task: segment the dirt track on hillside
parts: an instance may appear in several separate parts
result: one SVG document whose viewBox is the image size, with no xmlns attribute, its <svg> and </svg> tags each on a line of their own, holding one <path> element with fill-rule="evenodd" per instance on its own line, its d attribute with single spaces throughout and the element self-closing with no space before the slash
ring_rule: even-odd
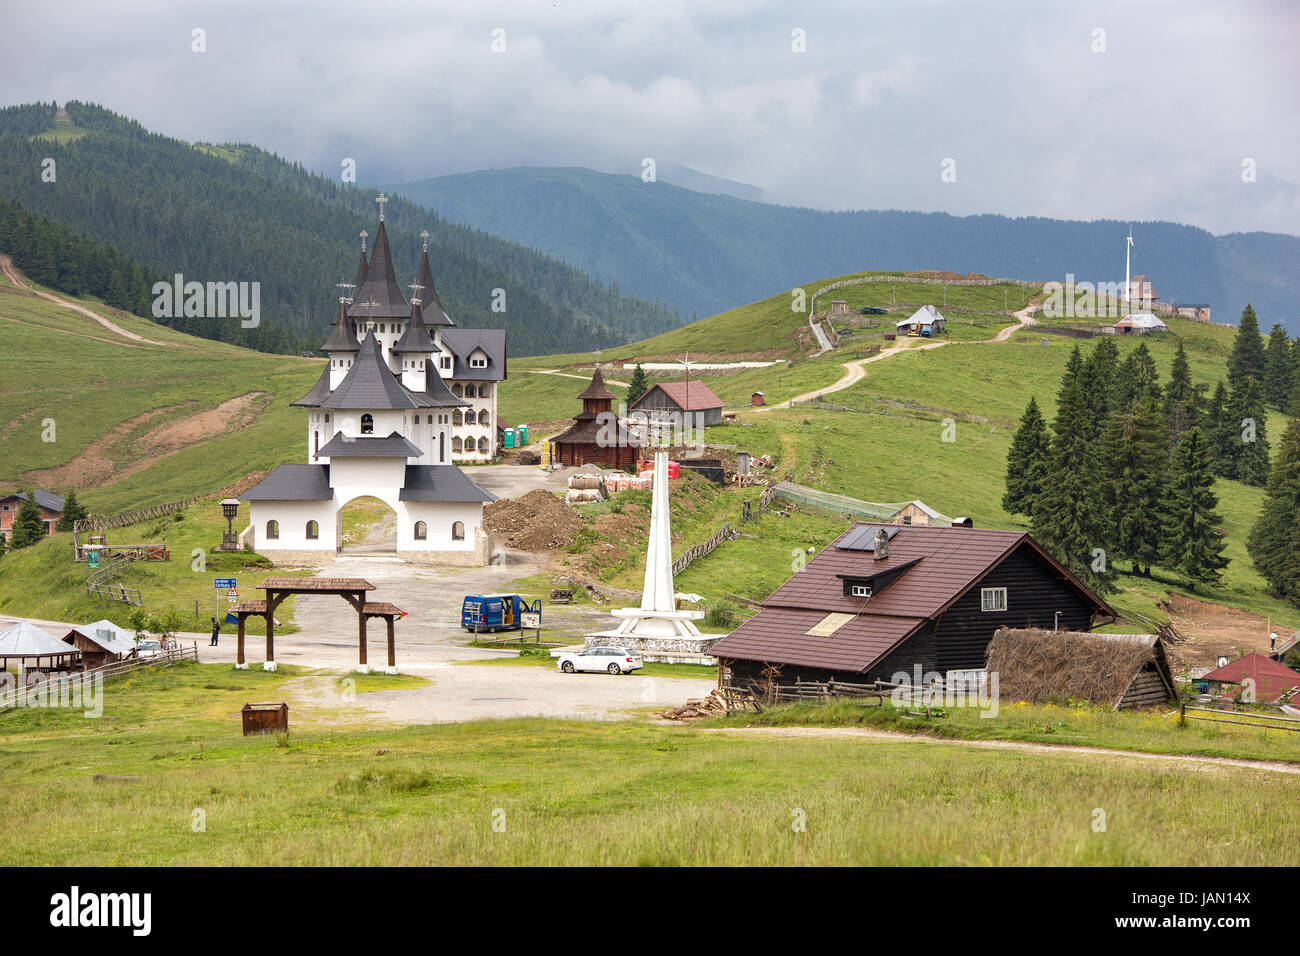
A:
<svg viewBox="0 0 1300 956">
<path fill-rule="evenodd" d="M 69 301 L 58 296 L 35 288 L 27 281 L 8 256 L 0 254 L 0 271 L 19 288 L 91 319 L 110 331 L 124 338 L 150 345 L 166 346 L 167 343 L 155 341 L 125 330 L 108 319 L 76 303 Z"/>
</svg>

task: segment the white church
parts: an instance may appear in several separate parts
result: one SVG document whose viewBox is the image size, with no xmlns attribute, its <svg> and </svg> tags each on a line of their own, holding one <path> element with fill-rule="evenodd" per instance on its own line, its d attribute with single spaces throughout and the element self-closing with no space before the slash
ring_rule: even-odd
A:
<svg viewBox="0 0 1300 956">
<path fill-rule="evenodd" d="M 357 497 L 371 496 L 387 504 L 397 516 L 397 556 L 421 563 L 487 564 L 491 555 L 491 538 L 482 528 L 482 506 L 496 498 L 469 479 L 453 462 L 465 458 L 488 460 L 496 454 L 496 388 L 505 377 L 506 350 L 504 330 L 454 329 L 434 290 L 426 243 L 413 297 L 408 301 L 396 282 L 382 211 L 369 263 L 364 250 L 352 298 L 341 298 L 337 320 L 323 348 L 330 360 L 313 389 L 292 404 L 307 409 L 308 464 L 283 464 L 239 497 L 250 503 L 252 547 L 279 564 L 318 563 L 323 555 L 342 549 L 341 510 Z"/>
</svg>

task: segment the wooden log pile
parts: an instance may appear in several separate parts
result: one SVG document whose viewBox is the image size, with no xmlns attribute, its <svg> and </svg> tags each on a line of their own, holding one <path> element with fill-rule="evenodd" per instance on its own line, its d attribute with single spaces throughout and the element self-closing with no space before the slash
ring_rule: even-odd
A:
<svg viewBox="0 0 1300 956">
<path fill-rule="evenodd" d="M 716 688 L 705 698 L 688 699 L 682 706 L 667 709 L 659 714 L 661 718 L 672 720 L 694 720 L 724 714 L 728 712 L 727 704 L 721 692 Z"/>
</svg>

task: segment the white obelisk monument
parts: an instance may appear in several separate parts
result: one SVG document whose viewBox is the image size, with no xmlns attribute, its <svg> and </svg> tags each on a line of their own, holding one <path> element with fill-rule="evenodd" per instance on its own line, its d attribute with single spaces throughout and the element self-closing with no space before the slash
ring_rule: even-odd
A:
<svg viewBox="0 0 1300 956">
<path fill-rule="evenodd" d="M 668 456 L 667 451 L 656 451 L 652 491 L 652 505 L 643 593 L 639 608 L 613 609 L 610 613 L 621 622 L 615 630 L 590 634 L 589 638 L 615 638 L 619 641 L 589 639 L 588 643 L 623 643 L 633 647 L 645 647 L 639 643 L 642 639 L 711 643 L 712 639 L 701 634 L 693 622 L 704 617 L 704 611 L 689 610 L 683 611 L 676 608 L 672 563 L 669 497 Z M 684 644 L 679 649 L 698 652 L 704 647 Z"/>
</svg>

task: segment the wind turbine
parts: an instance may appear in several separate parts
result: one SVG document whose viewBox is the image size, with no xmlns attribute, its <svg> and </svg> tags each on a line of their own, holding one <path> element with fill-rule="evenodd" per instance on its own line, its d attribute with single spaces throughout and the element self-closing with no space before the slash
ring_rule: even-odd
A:
<svg viewBox="0 0 1300 956">
<path fill-rule="evenodd" d="M 1126 243 L 1126 281 L 1124 289 L 1124 299 L 1126 308 L 1130 307 L 1131 289 L 1130 266 L 1130 261 L 1131 249 L 1134 243 L 1130 228 Z"/>
</svg>

